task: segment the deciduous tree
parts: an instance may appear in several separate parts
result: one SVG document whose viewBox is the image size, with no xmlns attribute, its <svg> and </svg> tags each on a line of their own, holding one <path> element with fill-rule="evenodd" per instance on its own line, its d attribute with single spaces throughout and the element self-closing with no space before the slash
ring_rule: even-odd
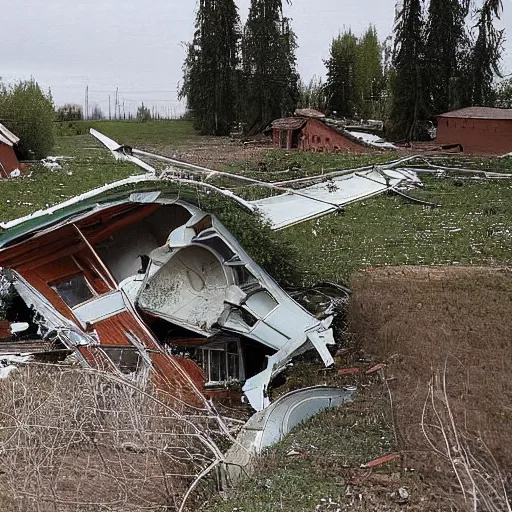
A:
<svg viewBox="0 0 512 512">
<path fill-rule="evenodd" d="M 382 58 L 383 48 L 378 39 L 376 29 L 371 25 L 361 38 L 357 38 L 350 29 L 332 40 L 329 59 L 325 62 L 327 69 L 327 80 L 326 89 L 330 111 L 336 111 L 339 115 L 347 117 L 357 116 L 367 118 L 377 115 L 380 111 L 379 107 L 384 85 Z"/>
<path fill-rule="evenodd" d="M 327 99 L 325 85 L 320 77 L 313 76 L 311 80 L 307 83 L 301 80 L 299 83 L 299 95 L 298 108 L 311 108 L 323 112 L 327 109 Z"/>
<path fill-rule="evenodd" d="M 349 30 L 340 35 L 332 41 L 330 51 L 330 57 L 325 63 L 327 70 L 327 80 L 326 89 L 328 97 L 329 109 L 341 116 L 351 117 L 356 114 L 356 105 L 358 98 L 356 87 L 356 68 L 358 57 L 358 41 L 356 36 Z"/>
<path fill-rule="evenodd" d="M 359 42 L 358 47 L 358 56 L 356 64 L 356 77 L 357 93 L 356 108 L 361 117 L 365 118 L 374 117 L 379 110 L 380 102 L 385 83 L 384 81 L 382 57 L 383 51 L 383 46 L 379 41 L 377 32 L 374 26 L 370 26 Z"/>
<path fill-rule="evenodd" d="M 51 93 L 45 93 L 34 80 L 21 81 L 0 90 L 0 120 L 21 139 L 15 149 L 20 159 L 40 159 L 49 155 L 55 143 L 55 132 L 54 128 L 55 110 Z"/>
</svg>

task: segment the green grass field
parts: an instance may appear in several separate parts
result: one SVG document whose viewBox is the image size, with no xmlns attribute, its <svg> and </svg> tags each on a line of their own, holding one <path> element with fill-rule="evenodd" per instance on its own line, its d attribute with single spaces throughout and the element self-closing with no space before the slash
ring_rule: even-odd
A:
<svg viewBox="0 0 512 512">
<path fill-rule="evenodd" d="M 346 281 L 354 270 L 374 265 L 420 264 L 426 265 L 457 264 L 471 265 L 508 264 L 512 263 L 512 180 L 486 181 L 426 178 L 424 189 L 411 192 L 415 197 L 441 203 L 442 208 L 432 208 L 411 204 L 399 197 L 382 196 L 348 206 L 345 213 L 329 216 L 290 228 L 276 235 L 297 248 L 297 262 L 305 284 L 320 280 Z M 36 166 L 32 168 L 32 174 L 21 179 L 0 181 L 0 221 L 10 220 L 62 201 L 90 189 L 142 172 L 136 166 L 118 161 L 90 135 L 58 136 L 54 154 L 72 157 L 61 162 L 63 170 L 52 171 Z M 228 170 L 272 181 L 319 174 L 335 169 L 346 169 L 385 161 L 396 157 L 391 153 L 364 155 L 330 155 L 269 150 L 257 163 L 241 160 L 224 166 Z M 146 123 L 101 121 L 84 123 L 86 129 L 93 126 L 121 142 L 137 145 L 166 144 L 170 150 L 202 139 L 194 133 L 190 121 L 163 121 Z M 512 159 L 469 159 L 465 157 L 454 157 L 443 163 L 497 171 L 512 171 Z M 287 174 L 274 174 L 287 169 Z M 254 189 L 244 194 L 250 197 Z M 263 165 L 265 172 L 257 172 Z"/>
<path fill-rule="evenodd" d="M 124 144 L 134 145 L 165 145 L 172 148 L 193 141 L 199 137 L 193 129 L 192 123 L 188 121 L 174 120 L 150 121 L 143 123 L 131 121 L 108 121 L 90 121 L 68 122 L 56 123 L 57 127 L 57 135 L 64 136 L 87 135 L 91 127 Z"/>
<path fill-rule="evenodd" d="M 336 216 L 329 216 L 290 228 L 281 234 L 300 248 L 300 262 L 307 283 L 327 279 L 335 281 L 347 280 L 354 271 L 364 267 L 380 265 L 507 265 L 512 263 L 512 182 L 507 180 L 488 182 L 425 178 L 425 189 L 412 192 L 415 197 L 441 203 L 440 209 L 409 203 L 401 197 L 385 195 L 349 206 L 343 214 Z"/>
</svg>

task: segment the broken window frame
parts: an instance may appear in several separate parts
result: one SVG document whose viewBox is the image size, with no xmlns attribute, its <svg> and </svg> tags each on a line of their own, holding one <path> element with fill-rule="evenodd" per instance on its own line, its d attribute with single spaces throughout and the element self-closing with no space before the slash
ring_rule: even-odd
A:
<svg viewBox="0 0 512 512">
<path fill-rule="evenodd" d="M 244 363 L 240 340 L 227 340 L 225 341 L 217 341 L 198 348 L 196 354 L 197 362 L 204 374 L 205 378 L 205 387 L 223 387 L 232 383 L 239 383 L 245 380 Z M 225 379 L 222 379 L 222 369 L 219 369 L 218 375 L 219 379 L 213 379 L 212 376 L 215 375 L 215 370 L 212 371 L 212 354 L 220 354 L 224 355 L 223 360 Z M 230 358 L 233 359 L 233 355 L 236 358 L 234 375 L 230 375 Z M 228 347 L 231 343 L 236 345 L 236 353 Z"/>
<path fill-rule="evenodd" d="M 98 297 L 97 293 L 83 272 L 79 271 L 69 276 L 64 277 L 52 282 L 48 283 L 48 284 L 52 289 L 60 298 L 65 304 L 71 310 L 85 303 Z M 80 301 L 75 303 L 66 299 L 66 297 L 58 287 L 64 284 L 68 283 L 77 278 L 81 278 L 86 286 L 91 295 L 85 300 Z"/>
</svg>

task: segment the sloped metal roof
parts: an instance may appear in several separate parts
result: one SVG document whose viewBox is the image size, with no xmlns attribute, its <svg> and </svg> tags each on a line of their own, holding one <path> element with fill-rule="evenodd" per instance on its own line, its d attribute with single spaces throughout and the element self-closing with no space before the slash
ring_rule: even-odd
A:
<svg viewBox="0 0 512 512">
<path fill-rule="evenodd" d="M 445 118 L 474 118 L 483 119 L 506 120 L 512 120 L 512 109 L 481 107 L 470 107 L 442 114 L 438 117 Z"/>
</svg>

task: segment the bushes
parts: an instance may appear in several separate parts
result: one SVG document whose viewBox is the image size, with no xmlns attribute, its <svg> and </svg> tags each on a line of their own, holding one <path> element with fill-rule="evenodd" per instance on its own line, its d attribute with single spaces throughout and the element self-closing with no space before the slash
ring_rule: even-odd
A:
<svg viewBox="0 0 512 512">
<path fill-rule="evenodd" d="M 56 368 L 33 363 L 20 368 L 8 379 L 0 380 L 0 399 L 2 406 L 0 437 L 0 510 L 7 512 L 21 511 L 56 512 L 125 512 L 178 510 L 185 500 L 190 485 L 221 455 L 214 440 L 218 438 L 218 422 L 210 417 L 206 410 L 191 409 L 184 403 L 162 392 L 157 393 L 139 381 L 135 383 L 112 374 L 66 366 Z M 206 481 L 198 490 L 205 494 L 209 490 Z M 198 510 L 190 499 L 185 510 Z"/>
<path fill-rule="evenodd" d="M 50 93 L 45 94 L 35 81 L 21 81 L 3 89 L 0 93 L 0 120 L 21 139 L 16 149 L 19 159 L 40 159 L 46 157 L 52 151 L 55 141 L 54 122 L 55 114 L 53 102 Z"/>
</svg>

